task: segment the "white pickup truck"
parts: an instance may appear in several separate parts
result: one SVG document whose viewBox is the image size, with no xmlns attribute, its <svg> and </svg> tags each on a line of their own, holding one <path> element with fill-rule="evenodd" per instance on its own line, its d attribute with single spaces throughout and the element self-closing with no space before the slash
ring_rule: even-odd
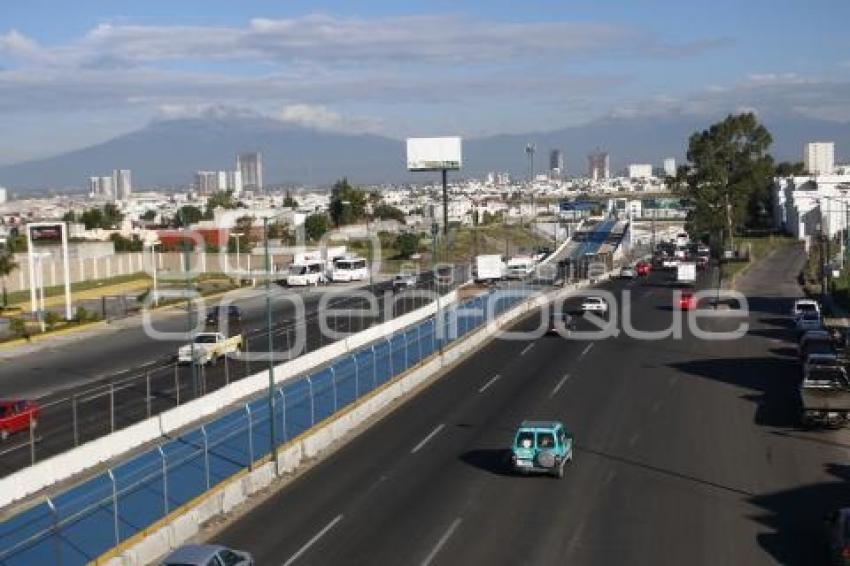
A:
<svg viewBox="0 0 850 566">
<path fill-rule="evenodd" d="M 207 364 L 215 362 L 229 354 L 241 351 L 243 343 L 242 335 L 235 335 L 228 338 L 219 332 L 204 332 L 197 334 L 191 344 L 187 344 L 179 348 L 178 353 L 178 363 L 192 363 L 194 350 L 194 362 L 198 364 Z"/>
</svg>

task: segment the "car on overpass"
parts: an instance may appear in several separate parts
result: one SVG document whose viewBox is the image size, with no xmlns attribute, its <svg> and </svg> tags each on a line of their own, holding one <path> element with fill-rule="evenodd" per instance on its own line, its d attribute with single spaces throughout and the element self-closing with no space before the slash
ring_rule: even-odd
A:
<svg viewBox="0 0 850 566">
<path fill-rule="evenodd" d="M 514 471 L 523 474 L 538 473 L 551 474 L 559 478 L 563 477 L 565 464 L 573 460 L 573 437 L 566 429 L 563 423 L 556 421 L 523 421 L 519 426 L 515 434 L 511 454 L 511 464 Z"/>
<path fill-rule="evenodd" d="M 221 324 L 221 321 L 225 320 L 229 323 L 240 323 L 242 319 L 242 311 L 237 305 L 220 305 L 209 308 L 206 315 L 206 324 L 209 326 L 217 326 Z"/>
<path fill-rule="evenodd" d="M 602 297 L 596 296 L 589 296 L 583 300 L 580 307 L 581 311 L 586 313 L 591 312 L 602 314 L 606 314 L 608 311 L 608 304 Z"/>
<path fill-rule="evenodd" d="M 36 428 L 40 411 L 39 405 L 35 401 L 19 400 L 0 400 L 0 440 L 5 440 L 11 435 L 20 432 Z"/>
<path fill-rule="evenodd" d="M 209 544 L 188 544 L 180 547 L 167 556 L 162 562 L 162 566 L 253 566 L 254 562 L 252 556 L 248 553 L 227 548 L 221 545 Z"/>
</svg>

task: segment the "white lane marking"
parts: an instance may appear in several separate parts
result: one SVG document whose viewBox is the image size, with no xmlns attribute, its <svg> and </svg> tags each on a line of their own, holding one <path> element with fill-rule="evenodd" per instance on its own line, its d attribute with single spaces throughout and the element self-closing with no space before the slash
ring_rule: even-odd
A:
<svg viewBox="0 0 850 566">
<path fill-rule="evenodd" d="M 500 378 L 500 374 L 496 374 L 496 375 L 483 385 L 479 388 L 479 393 L 482 393 L 487 389 L 496 381 Z"/>
<path fill-rule="evenodd" d="M 289 566 L 297 560 L 340 521 L 341 521 L 343 517 L 342 513 L 336 517 L 313 537 L 303 546 L 285 562 L 283 566 Z"/>
<path fill-rule="evenodd" d="M 519 355 L 521 356 L 526 354 L 535 344 L 533 341 L 532 343 L 530 343 L 521 351 Z"/>
<path fill-rule="evenodd" d="M 554 397 L 565 383 L 570 377 L 570 374 L 565 374 L 561 379 L 555 386 L 550 394 L 550 398 Z"/>
<path fill-rule="evenodd" d="M 413 454 L 420 450 L 423 446 L 443 429 L 445 425 L 444 424 L 440 424 L 432 431 L 421 441 L 411 450 L 411 454 Z"/>
<path fill-rule="evenodd" d="M 457 529 L 461 523 L 461 518 L 456 518 L 449 527 L 422 563 L 422 566 L 429 566 L 438 553 Z"/>
<path fill-rule="evenodd" d="M 634 446 L 636 443 L 639 437 L 639 433 L 635 433 L 633 434 L 632 434 L 628 441 L 629 445 L 630 446 Z"/>
<path fill-rule="evenodd" d="M 590 350 L 593 347 L 594 343 L 589 343 L 583 350 L 579 356 L 580 358 L 585 356 Z"/>
</svg>

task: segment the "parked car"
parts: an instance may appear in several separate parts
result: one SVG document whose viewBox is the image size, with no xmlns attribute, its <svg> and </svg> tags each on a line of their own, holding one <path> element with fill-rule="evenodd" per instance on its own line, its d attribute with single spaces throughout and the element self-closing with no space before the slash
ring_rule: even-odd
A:
<svg viewBox="0 0 850 566">
<path fill-rule="evenodd" d="M 40 409 L 39 405 L 35 401 L 19 400 L 2 400 L 0 403 L 0 440 L 5 440 L 11 435 L 15 433 L 28 430 L 37 426 Z"/>
<path fill-rule="evenodd" d="M 830 564 L 845 566 L 850 566 L 850 507 L 846 507 L 837 510 L 831 513 L 826 519 L 829 540 Z"/>
<path fill-rule="evenodd" d="M 417 276 L 414 274 L 407 274 L 402 273 L 395 275 L 392 281 L 392 288 L 393 292 L 400 292 L 409 289 L 415 288 L 417 284 Z"/>
<path fill-rule="evenodd" d="M 221 545 L 209 544 L 191 544 L 179 547 L 165 558 L 162 562 L 162 566 L 254 566 L 253 556 L 246 552 L 230 549 Z"/>
<path fill-rule="evenodd" d="M 691 310 L 696 309 L 697 305 L 696 299 L 692 293 L 688 292 L 682 292 L 679 298 L 678 306 L 680 310 Z"/>
<path fill-rule="evenodd" d="M 581 305 L 581 312 L 592 312 L 604 314 L 608 313 L 608 305 L 602 297 L 594 296 L 586 297 Z"/>
<path fill-rule="evenodd" d="M 800 332 L 805 332 L 811 330 L 818 330 L 822 328 L 822 322 L 819 314 L 815 312 L 806 312 L 797 317 L 796 322 L 796 329 Z"/>
<path fill-rule="evenodd" d="M 242 311 L 238 306 L 232 305 L 226 306 L 215 306 L 208 309 L 206 316 L 206 324 L 212 326 L 218 326 L 225 317 L 229 323 L 239 323 L 242 319 Z"/>
<path fill-rule="evenodd" d="M 817 301 L 810 299 L 798 299 L 793 303 L 791 310 L 791 316 L 795 319 L 806 313 L 814 313 L 821 315 L 820 306 Z"/>
<path fill-rule="evenodd" d="M 558 421 L 524 421 L 519 426 L 515 434 L 511 454 L 511 464 L 514 471 L 521 474 L 538 473 L 547 473 L 562 478 L 564 474 L 564 465 L 573 460 L 573 436 L 567 432 L 563 424 Z"/>
</svg>

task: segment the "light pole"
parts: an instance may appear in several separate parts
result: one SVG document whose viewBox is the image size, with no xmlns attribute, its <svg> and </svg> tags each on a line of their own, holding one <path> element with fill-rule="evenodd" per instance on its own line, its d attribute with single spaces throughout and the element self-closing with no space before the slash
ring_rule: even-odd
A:
<svg viewBox="0 0 850 566">
<path fill-rule="evenodd" d="M 155 247 L 162 242 L 156 241 L 154 242 L 147 242 L 143 245 L 149 249 L 152 267 L 152 289 L 154 306 L 158 306 L 158 265 Z"/>
<path fill-rule="evenodd" d="M 236 251 L 236 270 L 238 276 L 241 271 L 240 257 L 240 253 L 239 238 L 245 235 L 238 232 L 236 233 L 230 233 L 230 237 L 236 238 L 236 243 L 235 247 Z"/>
<path fill-rule="evenodd" d="M 266 302 L 268 354 L 268 400 L 269 418 L 270 452 L 274 463 L 275 475 L 279 475 L 277 452 L 276 430 L 275 423 L 274 365 L 273 354 L 274 349 L 273 344 L 273 335 L 271 305 L 271 265 L 269 249 L 268 226 L 268 218 L 264 216 L 263 222 L 265 280 Z"/>
</svg>

